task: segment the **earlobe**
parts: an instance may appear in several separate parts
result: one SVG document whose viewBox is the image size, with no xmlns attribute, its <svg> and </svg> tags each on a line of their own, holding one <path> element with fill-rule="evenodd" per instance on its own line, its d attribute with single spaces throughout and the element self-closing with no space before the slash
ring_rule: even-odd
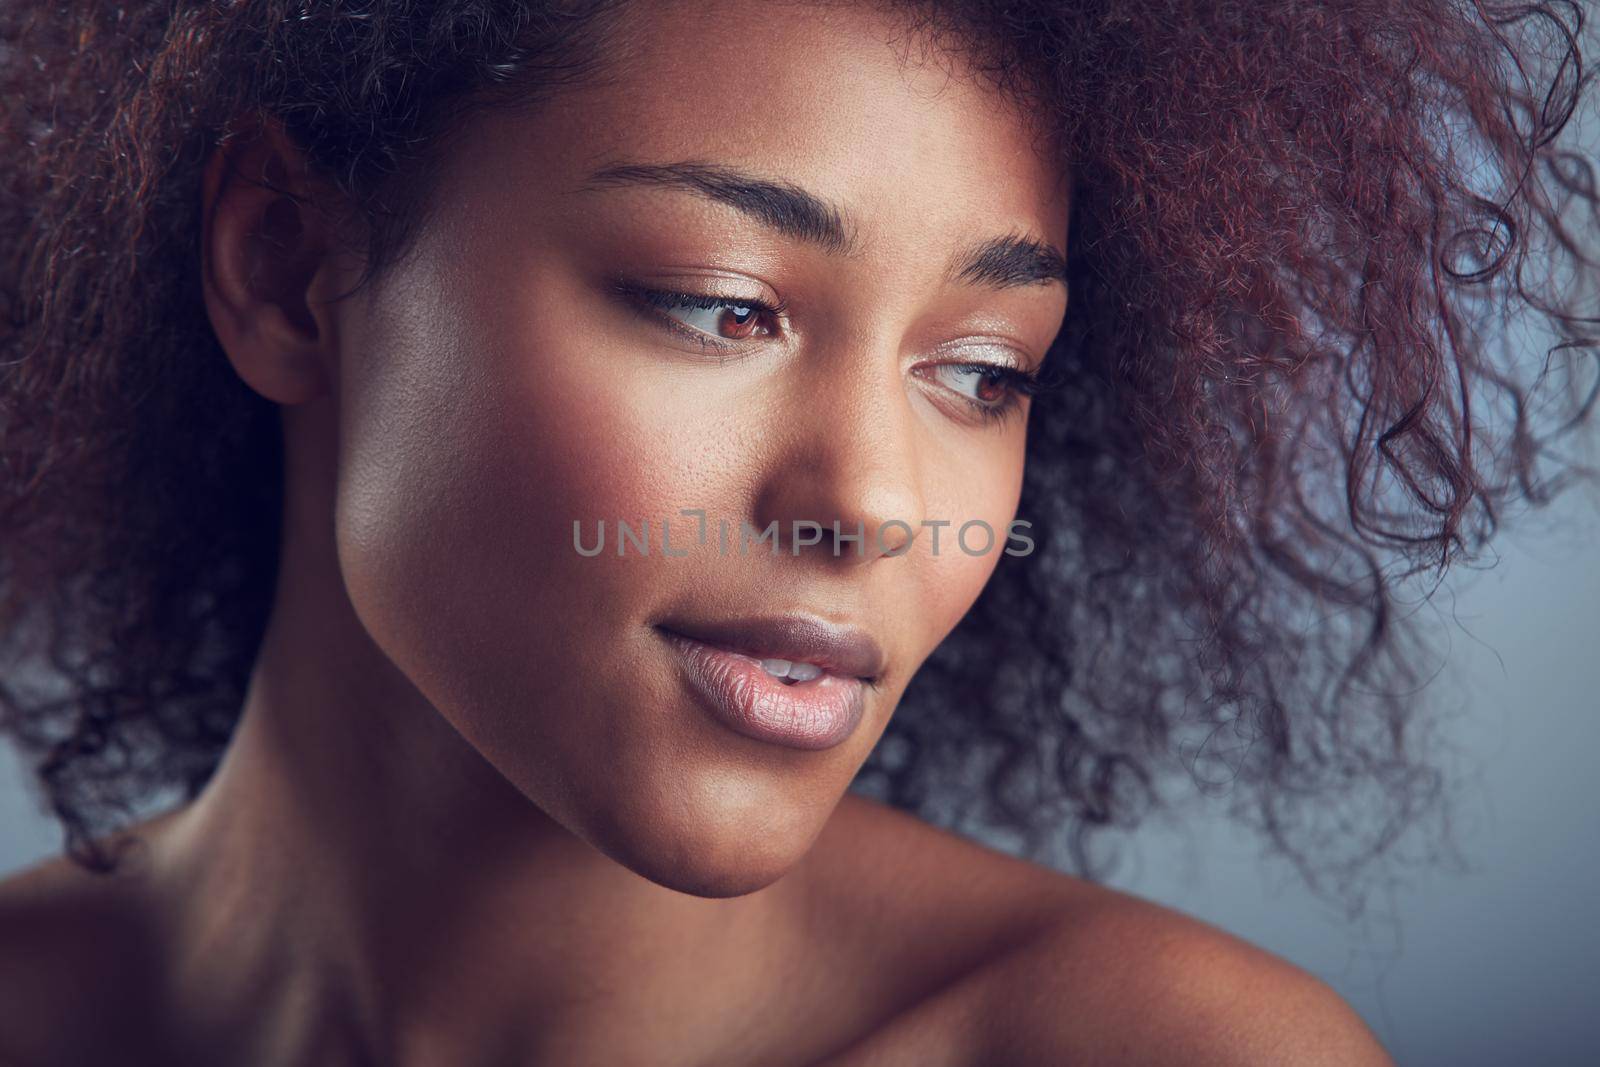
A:
<svg viewBox="0 0 1600 1067">
<path fill-rule="evenodd" d="M 281 404 L 299 404 L 329 392 L 337 351 L 336 308 L 316 299 L 321 288 L 319 276 L 333 269 L 326 218 L 316 205 L 303 160 L 281 128 L 275 125 L 244 133 L 217 147 L 205 167 L 202 184 L 202 282 L 207 313 L 220 342 L 236 372 L 253 390 Z"/>
</svg>

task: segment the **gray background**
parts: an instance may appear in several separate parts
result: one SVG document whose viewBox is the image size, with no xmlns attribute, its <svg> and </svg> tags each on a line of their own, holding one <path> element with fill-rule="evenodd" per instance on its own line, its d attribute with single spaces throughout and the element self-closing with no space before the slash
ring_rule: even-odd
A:
<svg viewBox="0 0 1600 1067">
<path fill-rule="evenodd" d="M 1600 799 L 1595 796 L 1592 771 L 1600 741 L 1600 501 L 1591 489 L 1575 490 L 1501 539 L 1498 563 L 1488 570 L 1458 571 L 1435 596 L 1438 630 L 1448 636 L 1448 669 L 1425 695 L 1464 712 L 1452 733 L 1464 751 L 1456 838 L 1467 863 L 1417 869 L 1354 918 L 1311 893 L 1284 863 L 1263 857 L 1249 832 L 1206 810 L 1186 809 L 1183 820 L 1148 824 L 1122 848 L 1122 863 L 1108 881 L 1201 917 L 1291 960 L 1328 981 L 1360 1011 L 1403 1065 L 1451 1067 L 1600 1064 Z M 0 873 L 44 856 L 58 847 L 55 828 L 36 808 L 9 750 L 0 745 Z"/>
<path fill-rule="evenodd" d="M 1199 916 L 1288 958 L 1328 981 L 1363 1015 L 1402 1065 L 1453 1067 L 1600 1065 L 1600 799 L 1594 783 L 1600 736 L 1600 506 L 1591 490 L 1575 491 L 1500 542 L 1493 568 L 1458 575 L 1436 594 L 1441 641 L 1449 640 L 1445 672 L 1421 696 L 1460 713 L 1449 733 L 1461 749 L 1454 833 L 1461 859 L 1399 871 L 1388 892 L 1376 893 L 1357 919 L 1312 894 L 1285 863 L 1264 858 L 1250 832 L 1208 813 L 1141 830 L 1125 850 L 1127 861 L 1110 882 Z"/>
</svg>

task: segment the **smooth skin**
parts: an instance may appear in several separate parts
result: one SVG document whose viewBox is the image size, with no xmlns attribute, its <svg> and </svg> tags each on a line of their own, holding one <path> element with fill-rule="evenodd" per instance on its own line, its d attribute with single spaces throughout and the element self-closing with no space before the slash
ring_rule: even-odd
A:
<svg viewBox="0 0 1600 1067">
<path fill-rule="evenodd" d="M 1065 250 L 1069 184 L 1022 116 L 950 58 L 910 42 L 895 17 L 868 7 L 727 2 L 638 4 L 607 76 L 537 109 L 480 116 L 456 130 L 415 253 L 378 285 L 342 301 L 360 263 L 339 241 L 321 189 L 277 130 L 214 159 L 205 179 L 205 302 L 219 339 L 242 380 L 282 406 L 287 452 L 283 557 L 273 611 L 235 740 L 200 799 L 144 825 L 125 874 L 99 880 L 55 859 L 0 887 L 0 1056 L 21 1064 L 116 1062 L 646 1065 L 1389 1064 L 1364 1024 L 1324 985 L 1295 967 L 1182 915 L 1003 855 L 846 792 L 917 668 L 970 607 L 998 561 L 915 540 L 835 556 L 826 540 L 797 554 L 578 555 L 571 520 L 669 518 L 690 507 L 736 522 L 984 520 L 1000 531 L 1017 512 L 1027 407 L 986 420 L 957 361 L 1037 368 L 1060 326 L 1069 295 L 1059 281 L 998 288 L 951 276 L 950 261 L 977 242 L 1017 234 Z M 854 734 L 834 748 L 803 752 L 734 734 L 695 703 L 653 625 L 664 617 L 805 611 L 871 631 L 889 663 Z M 806 190 L 836 206 L 847 249 L 809 240 L 678 181 L 592 182 L 601 167 L 720 166 Z M 618 291 L 618 283 L 784 305 L 732 341 L 720 310 L 649 308 Z M 302 193 L 303 208 L 239 176 L 264 173 Z"/>
</svg>

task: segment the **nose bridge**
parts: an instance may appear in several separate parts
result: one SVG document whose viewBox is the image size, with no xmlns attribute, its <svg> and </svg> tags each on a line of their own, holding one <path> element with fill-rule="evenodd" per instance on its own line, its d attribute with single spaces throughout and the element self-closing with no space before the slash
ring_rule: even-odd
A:
<svg viewBox="0 0 1600 1067">
<path fill-rule="evenodd" d="M 784 408 L 784 446 L 769 465 L 756 505 L 757 519 L 764 526 L 776 519 L 787 552 L 794 522 L 816 522 L 823 528 L 814 550 L 843 559 L 870 559 L 903 552 L 922 524 L 924 503 L 914 419 L 895 358 L 890 353 L 865 351 L 859 344 L 836 360 L 817 361 Z M 834 542 L 834 521 L 838 521 L 841 541 Z M 862 541 L 843 540 L 861 534 Z"/>
</svg>

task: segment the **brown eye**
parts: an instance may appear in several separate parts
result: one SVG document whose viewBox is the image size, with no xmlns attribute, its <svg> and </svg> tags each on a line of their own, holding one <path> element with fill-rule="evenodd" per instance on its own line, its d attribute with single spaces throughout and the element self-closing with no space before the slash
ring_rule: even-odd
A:
<svg viewBox="0 0 1600 1067">
<path fill-rule="evenodd" d="M 634 295 L 692 332 L 725 341 L 740 341 L 758 337 L 774 336 L 778 333 L 777 318 L 781 309 L 760 301 L 647 289 L 637 289 Z"/>
<path fill-rule="evenodd" d="M 1012 380 L 1016 373 L 1008 368 L 970 364 L 939 364 L 931 368 L 940 382 L 959 394 L 985 404 L 998 404 L 1003 402 L 1011 392 Z"/>
<path fill-rule="evenodd" d="M 761 326 L 760 310 L 747 305 L 726 305 L 718 314 L 715 332 L 726 339 L 743 339 L 756 335 Z"/>
<path fill-rule="evenodd" d="M 1039 372 L 984 362 L 943 362 L 918 365 L 912 372 L 919 377 L 936 381 L 946 390 L 956 395 L 968 411 L 984 423 L 1002 424 L 1013 413 L 1021 410 L 1021 399 L 1036 392 L 1042 386 Z"/>
</svg>

